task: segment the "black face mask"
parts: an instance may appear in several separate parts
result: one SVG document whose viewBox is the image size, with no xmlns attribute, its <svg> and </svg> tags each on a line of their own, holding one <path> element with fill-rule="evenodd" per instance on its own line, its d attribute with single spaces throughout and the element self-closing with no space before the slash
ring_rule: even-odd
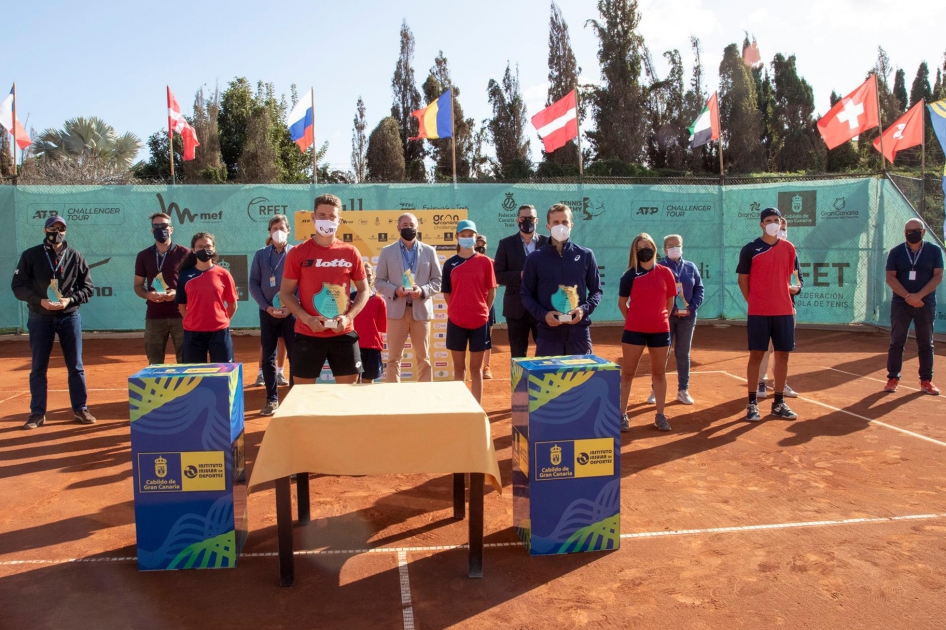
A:
<svg viewBox="0 0 946 630">
<path fill-rule="evenodd" d="M 412 241 L 416 238 L 417 234 L 417 230 L 411 227 L 408 227 L 400 229 L 400 237 L 406 241 Z"/>
<path fill-rule="evenodd" d="M 911 244 L 916 244 L 922 241 L 923 237 L 922 232 L 908 232 L 905 236 L 907 242 Z"/>
<path fill-rule="evenodd" d="M 56 245 L 60 244 L 64 241 L 65 237 L 65 232 L 50 232 L 46 233 L 45 240 L 50 244 Z"/>
<path fill-rule="evenodd" d="M 654 259 L 655 252 L 653 249 L 647 248 L 648 249 L 637 250 L 637 256 L 638 260 L 645 263 L 649 262 Z"/>
<path fill-rule="evenodd" d="M 522 233 L 526 234 L 530 234 L 534 232 L 536 228 L 535 222 L 530 219 L 521 221 L 519 225 L 519 229 Z"/>
<path fill-rule="evenodd" d="M 211 260 L 215 254 L 215 250 L 201 249 L 194 251 L 195 255 L 199 260 L 203 262 L 207 262 Z"/>
<path fill-rule="evenodd" d="M 169 240 L 170 236 L 169 229 L 165 228 L 157 228 L 152 230 L 153 235 L 155 240 L 160 243 L 165 243 Z"/>
</svg>

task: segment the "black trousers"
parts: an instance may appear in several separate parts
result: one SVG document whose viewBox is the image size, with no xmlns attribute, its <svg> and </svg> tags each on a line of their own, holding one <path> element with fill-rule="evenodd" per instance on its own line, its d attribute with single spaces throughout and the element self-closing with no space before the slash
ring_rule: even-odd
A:
<svg viewBox="0 0 946 630">
<path fill-rule="evenodd" d="M 888 360 L 887 364 L 888 378 L 900 378 L 903 360 L 904 348 L 906 344 L 911 323 L 914 325 L 919 361 L 919 374 L 920 380 L 932 380 L 934 363 L 934 341 L 933 336 L 935 317 L 935 304 L 925 304 L 920 308 L 913 307 L 902 301 L 893 301 L 891 305 L 891 340 L 888 352 Z"/>
<path fill-rule="evenodd" d="M 533 342 L 537 339 L 538 329 L 536 321 L 530 313 L 526 312 L 522 318 L 515 319 L 511 318 L 506 319 L 511 355 L 512 358 L 519 358 L 527 356 L 530 331 L 532 336 Z"/>
</svg>

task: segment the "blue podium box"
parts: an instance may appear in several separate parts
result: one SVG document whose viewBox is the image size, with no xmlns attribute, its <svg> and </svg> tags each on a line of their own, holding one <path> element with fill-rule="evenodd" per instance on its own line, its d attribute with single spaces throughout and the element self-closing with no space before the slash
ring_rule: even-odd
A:
<svg viewBox="0 0 946 630">
<path fill-rule="evenodd" d="M 511 370 L 512 410 L 513 515 L 516 532 L 532 556 L 619 549 L 620 543 L 620 367 L 593 355 L 513 359 Z"/>
<path fill-rule="evenodd" d="M 241 364 L 153 365 L 128 378 L 138 570 L 161 570 L 234 567 L 247 535 L 246 500 L 247 492 L 244 444 L 244 408 Z"/>
</svg>

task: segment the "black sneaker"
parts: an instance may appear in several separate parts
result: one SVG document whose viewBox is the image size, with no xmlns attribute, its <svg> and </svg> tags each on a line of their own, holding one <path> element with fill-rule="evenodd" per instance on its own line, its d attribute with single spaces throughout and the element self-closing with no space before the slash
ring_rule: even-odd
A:
<svg viewBox="0 0 946 630">
<path fill-rule="evenodd" d="M 629 432 L 629 420 L 626 413 L 622 415 L 620 426 L 620 430 L 623 432 Z"/>
<path fill-rule="evenodd" d="M 30 430 L 38 428 L 42 426 L 45 422 L 45 415 L 36 415 L 34 414 L 29 417 L 28 421 L 24 424 L 22 428 L 26 430 Z"/>
<path fill-rule="evenodd" d="M 790 409 L 784 402 L 776 404 L 773 404 L 771 415 L 784 420 L 794 420 L 798 418 L 797 414 Z"/>
<path fill-rule="evenodd" d="M 747 410 L 745 420 L 749 422 L 757 422 L 761 421 L 761 417 L 757 403 L 751 403 L 747 405 Z"/>
<path fill-rule="evenodd" d="M 661 431 L 671 431 L 671 426 L 668 421 L 664 414 L 659 413 L 655 415 L 655 420 L 654 424 L 657 429 Z"/>
<path fill-rule="evenodd" d="M 76 411 L 74 415 L 74 422 L 85 425 L 90 425 L 96 423 L 96 418 L 91 415 L 87 408 L 83 408 L 83 409 Z"/>
</svg>

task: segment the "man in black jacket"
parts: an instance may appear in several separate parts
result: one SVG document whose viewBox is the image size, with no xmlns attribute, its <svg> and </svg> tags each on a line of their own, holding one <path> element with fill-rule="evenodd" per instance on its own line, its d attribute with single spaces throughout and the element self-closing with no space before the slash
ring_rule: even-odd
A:
<svg viewBox="0 0 946 630">
<path fill-rule="evenodd" d="M 506 321 L 512 359 L 527 356 L 530 330 L 534 341 L 537 336 L 537 324 L 534 318 L 523 306 L 520 294 L 521 276 L 526 257 L 538 248 L 545 246 L 549 239 L 545 236 L 535 234 L 538 214 L 532 205 L 523 205 L 518 208 L 517 224 L 519 228 L 518 233 L 500 240 L 494 262 L 494 269 L 498 284 L 505 286 L 502 312 Z"/>
<path fill-rule="evenodd" d="M 17 299 L 28 303 L 29 311 L 28 329 L 32 354 L 32 366 L 29 379 L 31 397 L 30 416 L 23 429 L 34 429 L 44 425 L 47 402 L 47 370 L 55 336 L 58 334 L 68 373 L 68 387 L 75 423 L 92 424 L 96 421 L 87 408 L 87 392 L 82 357 L 82 333 L 79 305 L 88 301 L 94 290 L 85 258 L 65 242 L 67 224 L 61 216 L 52 216 L 44 224 L 44 243 L 26 250 L 22 253 L 12 280 L 12 290 Z"/>
</svg>

